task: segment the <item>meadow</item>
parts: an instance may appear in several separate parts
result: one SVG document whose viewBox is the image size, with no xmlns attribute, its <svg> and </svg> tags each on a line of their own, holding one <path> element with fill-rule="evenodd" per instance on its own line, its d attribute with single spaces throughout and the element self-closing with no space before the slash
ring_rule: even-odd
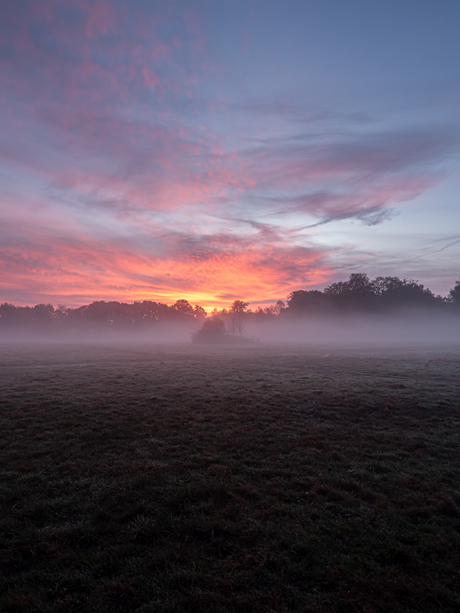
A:
<svg viewBox="0 0 460 613">
<path fill-rule="evenodd" d="M 322 613 L 431 612 L 460 611 L 460 349 L 450 348 L 367 348 L 260 344 L 240 346 L 195 346 L 191 344 L 0 345 L 0 610 L 5 613 L 135 612 L 317 612 Z"/>
</svg>

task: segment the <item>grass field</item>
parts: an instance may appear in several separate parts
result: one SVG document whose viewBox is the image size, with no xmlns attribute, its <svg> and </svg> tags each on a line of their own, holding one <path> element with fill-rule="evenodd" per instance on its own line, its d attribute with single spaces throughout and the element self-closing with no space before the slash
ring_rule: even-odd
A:
<svg viewBox="0 0 460 613">
<path fill-rule="evenodd" d="M 460 611 L 460 350 L 364 350 L 294 346 L 199 347 L 190 345 L 159 346 L 0 346 L 0 506 L 0 611 L 5 612 L 225 612 L 361 612 Z"/>
</svg>

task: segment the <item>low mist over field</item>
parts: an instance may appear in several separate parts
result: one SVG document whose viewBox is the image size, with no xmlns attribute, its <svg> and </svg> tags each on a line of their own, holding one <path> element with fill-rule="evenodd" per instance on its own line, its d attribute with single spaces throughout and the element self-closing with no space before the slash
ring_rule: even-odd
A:
<svg viewBox="0 0 460 613">
<path fill-rule="evenodd" d="M 285 320 L 256 323 L 248 323 L 242 336 L 227 333 L 222 339 L 211 339 L 205 342 L 216 344 L 235 344 L 243 350 L 249 343 L 277 344 L 292 343 L 308 346 L 325 345 L 358 346 L 363 345 L 377 347 L 390 345 L 399 346 L 460 346 L 460 319 L 457 315 L 419 313 L 415 312 L 391 317 L 366 315 L 339 317 L 335 316 L 323 317 L 317 316 L 293 321 Z M 36 327 L 32 330 L 20 329 L 2 331 L 0 342 L 39 343 L 80 343 L 87 344 L 104 343 L 121 343 L 147 345 L 174 343 L 190 343 L 201 326 L 200 322 L 185 322 L 147 327 L 142 330 L 108 330 L 104 327 L 87 330 L 62 330 L 58 333 Z"/>
<path fill-rule="evenodd" d="M 366 274 L 352 274 L 348 281 L 335 283 L 320 291 L 297 290 L 291 293 L 285 302 L 280 300 L 270 307 L 251 309 L 249 303 L 237 299 L 228 307 L 208 313 L 199 305 L 192 305 L 183 298 L 170 305 L 149 301 L 129 303 L 99 301 L 77 308 L 40 304 L 33 307 L 19 307 L 6 303 L 0 305 L 0 341 L 98 342 L 117 341 L 156 343 L 178 342 L 247 344 L 251 342 L 368 345 L 397 344 L 455 344 L 460 342 L 460 282 L 457 282 L 446 298 L 436 295 L 419 283 L 392 277 L 370 280 Z"/>
<path fill-rule="evenodd" d="M 333 344 L 354 346 L 363 345 L 378 347 L 384 345 L 460 345 L 460 318 L 454 315 L 428 314 L 424 312 L 411 312 L 390 317 L 366 315 L 322 317 L 318 316 L 297 321 L 284 321 L 248 326 L 248 334 L 265 342 L 314 344 Z"/>
</svg>

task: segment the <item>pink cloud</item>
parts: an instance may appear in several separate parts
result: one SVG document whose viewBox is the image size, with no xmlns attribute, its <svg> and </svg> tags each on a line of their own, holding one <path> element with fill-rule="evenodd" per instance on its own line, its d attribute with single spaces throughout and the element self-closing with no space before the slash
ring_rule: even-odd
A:
<svg viewBox="0 0 460 613">
<path fill-rule="evenodd" d="M 282 234 L 272 233 L 269 240 L 259 235 L 244 238 L 228 234 L 200 235 L 169 234 L 159 237 L 158 251 L 143 234 L 133 237 L 96 237 L 62 226 L 64 219 L 47 228 L 21 218 L 11 218 L 1 230 L 0 273 L 3 281 L 0 293 L 0 302 L 11 300 L 11 296 L 20 296 L 21 303 L 33 303 L 47 300 L 53 303 L 82 304 L 89 298 L 128 300 L 143 299 L 161 299 L 171 302 L 186 295 L 206 306 L 226 306 L 229 299 L 221 299 L 222 295 L 242 296 L 251 301 L 257 301 L 262 296 L 283 297 L 301 284 L 313 285 L 326 281 L 332 272 L 327 263 L 327 254 L 314 247 L 292 246 Z"/>
</svg>

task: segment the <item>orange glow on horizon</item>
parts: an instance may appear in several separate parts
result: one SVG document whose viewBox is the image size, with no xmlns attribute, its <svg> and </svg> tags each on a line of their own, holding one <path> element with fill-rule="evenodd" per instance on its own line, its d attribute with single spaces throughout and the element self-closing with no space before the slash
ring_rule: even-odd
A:
<svg viewBox="0 0 460 613">
<path fill-rule="evenodd" d="M 124 246 L 116 241 L 96 244 L 81 237 L 73 243 L 49 242 L 46 248 L 41 245 L 24 251 L 9 249 L 9 262 L 0 262 L 3 290 L 0 301 L 18 304 L 36 304 L 42 302 L 76 307 L 97 300 L 130 302 L 148 300 L 171 304 L 180 299 L 186 299 L 193 305 L 198 304 L 208 312 L 216 309 L 228 308 L 234 300 L 240 299 L 250 303 L 250 308 L 272 304 L 279 299 L 285 300 L 290 292 L 326 283 L 332 276 L 332 270 L 323 263 L 323 253 L 303 248 L 289 248 L 284 245 L 250 245 L 247 249 L 233 250 L 232 243 L 215 241 L 209 254 L 204 248 L 202 252 L 175 253 L 173 259 L 159 256 L 154 258 L 128 245 Z M 21 288 L 28 288 L 22 300 L 8 300 L 8 294 L 19 293 Z M 43 236 L 36 236 L 37 242 L 43 242 Z"/>
</svg>

